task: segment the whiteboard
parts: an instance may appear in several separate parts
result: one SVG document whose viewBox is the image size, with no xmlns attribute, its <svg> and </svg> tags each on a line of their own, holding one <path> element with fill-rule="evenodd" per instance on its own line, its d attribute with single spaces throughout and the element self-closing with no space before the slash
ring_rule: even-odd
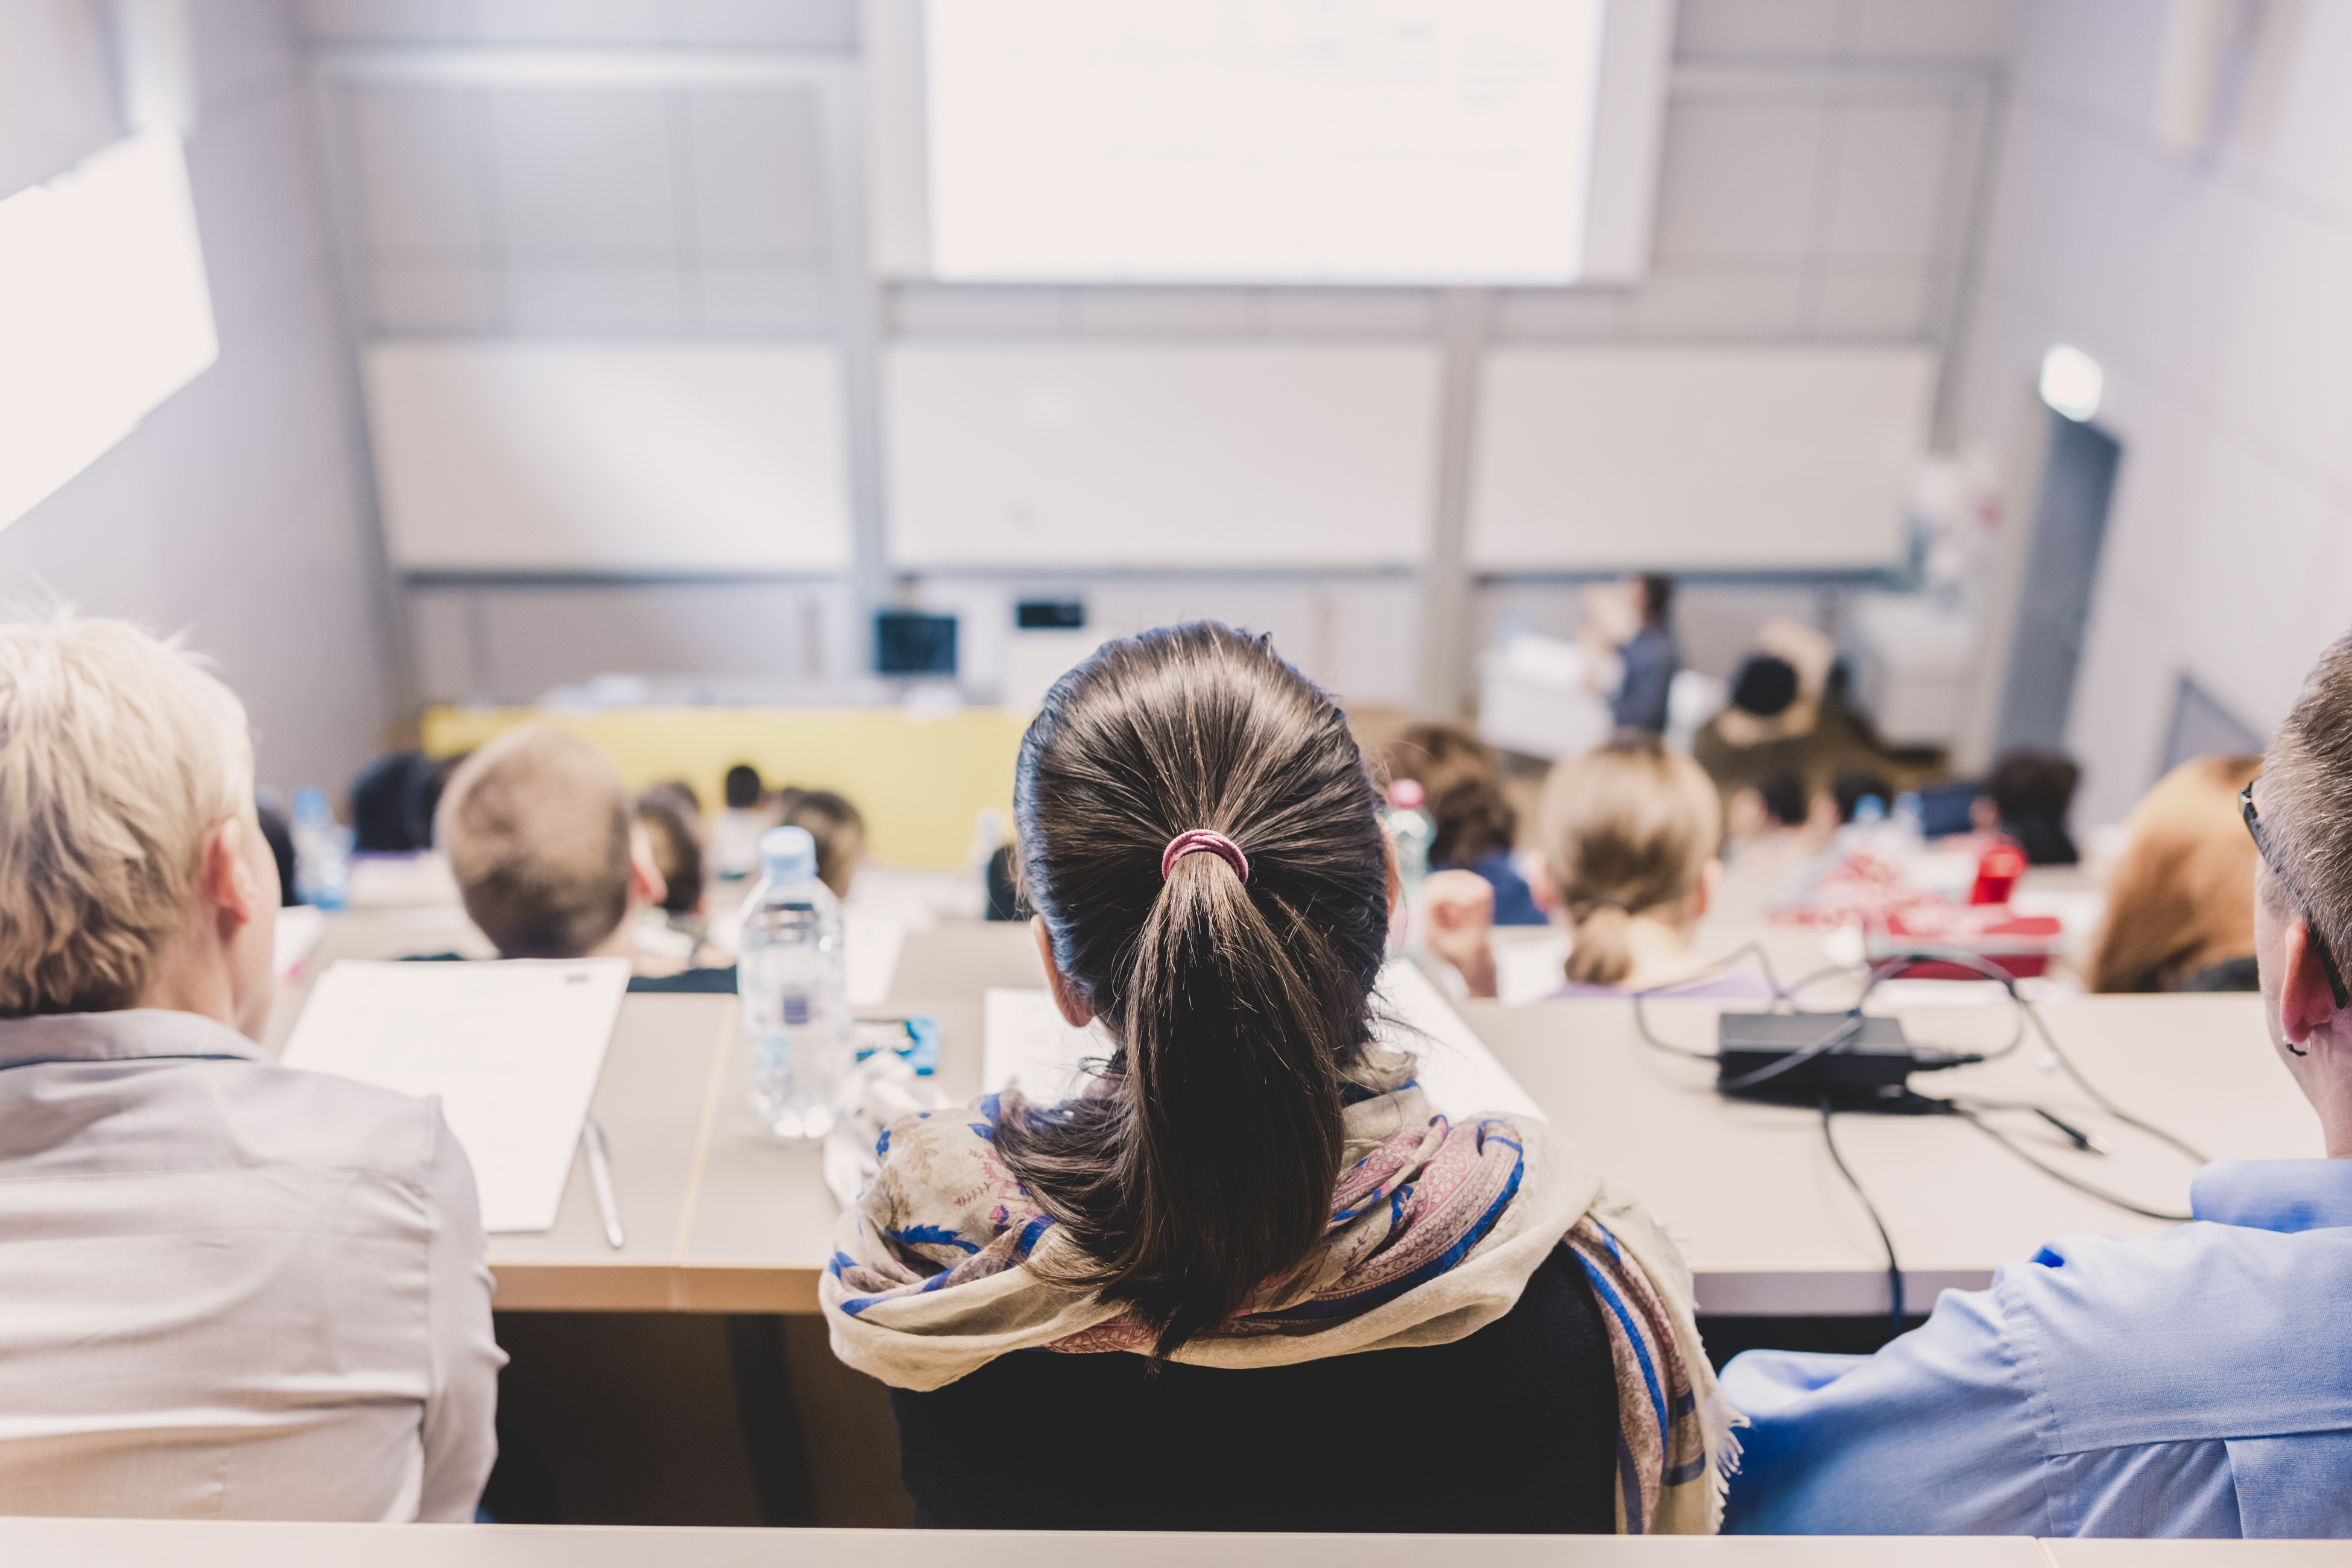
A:
<svg viewBox="0 0 2352 1568">
<path fill-rule="evenodd" d="M 853 559 L 836 358 L 830 349 L 793 345 L 660 342 L 602 342 L 478 341 L 391 341 L 368 347 L 363 363 L 371 436 L 390 555 L 401 569 L 664 574 L 841 570 Z"/>
<path fill-rule="evenodd" d="M 1932 350 L 1901 346 L 1858 348 L 1505 348 L 1490 353 L 1483 368 L 1469 546 L 1472 566 L 1482 571 L 1660 569 L 1757 570 L 1874 567 L 1900 561 L 1907 548 L 1904 511 L 1916 468 L 1925 451 L 1937 364 Z"/>
<path fill-rule="evenodd" d="M 896 346 L 884 362 L 890 554 L 898 566 L 1358 567 L 1415 564 L 1425 556 L 1430 534 L 1439 387 L 1436 351 L 1423 346 L 1330 346 L 925 343 Z"/>
</svg>

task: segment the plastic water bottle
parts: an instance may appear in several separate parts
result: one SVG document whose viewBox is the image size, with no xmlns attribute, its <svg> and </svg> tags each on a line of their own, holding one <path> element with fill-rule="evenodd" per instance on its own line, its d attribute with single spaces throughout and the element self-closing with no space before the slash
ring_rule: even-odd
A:
<svg viewBox="0 0 2352 1568">
<path fill-rule="evenodd" d="M 856 1042 L 846 998 L 844 926 L 838 901 L 818 878 L 814 840 L 803 827 L 783 826 L 769 830 L 760 841 L 761 876 L 744 903 L 737 984 L 751 1063 L 751 1100 L 761 1123 L 781 1139 L 820 1139 L 831 1131 Z"/>
<path fill-rule="evenodd" d="M 1417 908 L 1421 889 L 1429 870 L 1428 856 L 1434 838 L 1434 825 L 1423 808 L 1426 795 L 1423 785 L 1413 779 L 1400 779 L 1390 785 L 1388 808 L 1381 814 L 1384 827 L 1395 842 L 1403 901 Z"/>
<path fill-rule="evenodd" d="M 297 901 L 328 910 L 343 909 L 347 899 L 351 830 L 336 825 L 325 792 L 314 785 L 299 789 L 294 796 L 290 833 L 296 852 L 295 891 Z"/>
</svg>

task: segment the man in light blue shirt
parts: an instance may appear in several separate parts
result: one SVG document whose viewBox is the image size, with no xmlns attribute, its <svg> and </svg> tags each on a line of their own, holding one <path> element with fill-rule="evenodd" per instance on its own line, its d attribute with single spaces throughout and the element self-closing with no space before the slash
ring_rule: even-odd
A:
<svg viewBox="0 0 2352 1568">
<path fill-rule="evenodd" d="M 1722 1389 L 1752 1420 L 1724 1528 L 1764 1533 L 2030 1533 L 2037 1535 L 2352 1536 L 2352 1008 L 2337 958 L 2352 952 L 2352 635 L 2322 656 L 2241 806 L 2259 847 L 2255 931 L 2266 1023 L 2284 1061 L 2320 1118 L 2328 1160 L 2216 1163 L 2200 1173 L 2190 1194 L 2196 1220 L 2143 1242 L 2079 1236 L 2051 1243 L 2031 1263 L 2001 1269 L 1990 1291 L 1945 1293 L 1928 1322 L 1869 1358 L 1752 1351 L 1729 1363 Z"/>
</svg>

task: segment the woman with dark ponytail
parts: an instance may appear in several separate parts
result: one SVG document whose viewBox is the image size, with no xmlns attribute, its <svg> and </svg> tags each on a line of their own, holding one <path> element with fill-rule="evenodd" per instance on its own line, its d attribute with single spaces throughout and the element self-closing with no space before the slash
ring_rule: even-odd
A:
<svg viewBox="0 0 2352 1568">
<path fill-rule="evenodd" d="M 1342 712 L 1259 639 L 1202 624 L 1110 644 L 1057 685 L 1023 742 L 1013 795 L 1023 882 L 1058 1005 L 1075 1026 L 1098 1020 L 1117 1049 L 1082 1098 L 1054 1106 L 992 1097 L 973 1113 L 933 1112 L 894 1122 L 821 1289 L 837 1355 L 890 1384 L 919 1522 L 949 1527 L 1509 1531 L 1712 1530 L 1732 1443 L 1693 1324 L 1686 1268 L 1652 1221 L 1538 1121 L 1436 1116 L 1412 1078 L 1412 1058 L 1375 1040 L 1375 1009 L 1396 882 L 1373 787 Z"/>
</svg>

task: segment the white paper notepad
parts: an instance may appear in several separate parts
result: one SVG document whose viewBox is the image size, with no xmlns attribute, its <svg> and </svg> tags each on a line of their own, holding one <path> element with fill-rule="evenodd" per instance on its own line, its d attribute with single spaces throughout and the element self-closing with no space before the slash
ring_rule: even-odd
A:
<svg viewBox="0 0 2352 1568">
<path fill-rule="evenodd" d="M 1394 960 L 1383 971 L 1378 994 L 1385 1016 L 1377 1034 L 1382 1043 L 1419 1057 L 1418 1078 L 1437 1110 L 1454 1118 L 1480 1111 L 1501 1111 L 1541 1121 L 1548 1120 L 1536 1103 L 1420 970 L 1408 961 Z M 991 989 L 984 995 L 983 1085 L 992 1093 L 1015 1082 L 1031 1100 L 1050 1104 L 1075 1096 L 1087 1080 L 1086 1060 L 1107 1058 L 1117 1047 L 1097 1025 L 1076 1030 L 1064 1022 L 1047 990 Z"/>
<path fill-rule="evenodd" d="M 443 963 L 342 962 L 317 981 L 280 1060 L 288 1067 L 338 1074 L 412 1095 L 438 1095 L 448 1124 L 471 1162 L 488 1232 L 545 1231 L 552 1226 L 630 973 L 626 960 L 615 959 Z"/>
</svg>

